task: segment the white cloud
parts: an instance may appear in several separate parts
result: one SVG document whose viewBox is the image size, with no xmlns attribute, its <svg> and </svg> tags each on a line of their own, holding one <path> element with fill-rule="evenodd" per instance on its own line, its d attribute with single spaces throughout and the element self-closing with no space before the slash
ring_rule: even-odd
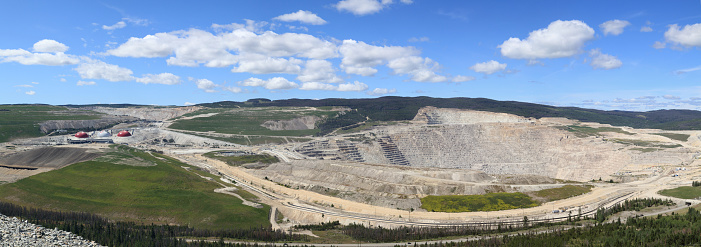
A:
<svg viewBox="0 0 701 247">
<path fill-rule="evenodd" d="M 427 37 L 413 37 L 408 40 L 410 42 L 428 42 L 430 39 Z"/>
<path fill-rule="evenodd" d="M 338 85 L 338 91 L 353 91 L 358 92 L 367 90 L 369 88 L 367 84 L 357 81 L 353 82 L 355 83 L 347 83 Z"/>
<path fill-rule="evenodd" d="M 336 72 L 332 65 L 332 63 L 326 60 L 308 60 L 304 68 L 297 78 L 297 80 L 304 82 L 314 82 L 337 83 L 344 81 L 336 75 Z"/>
<path fill-rule="evenodd" d="M 395 89 L 377 88 L 373 89 L 375 90 L 369 91 L 366 94 L 374 96 L 380 96 L 388 94 L 396 93 L 397 90 Z"/>
<path fill-rule="evenodd" d="M 653 45 L 652 47 L 656 49 L 664 49 L 666 47 L 666 43 L 664 42 L 656 41 Z"/>
<path fill-rule="evenodd" d="M 606 70 L 618 68 L 622 66 L 622 62 L 614 56 L 606 54 L 601 53 L 600 49 L 594 49 L 589 52 L 589 54 L 592 59 L 590 65 L 595 69 L 602 69 Z"/>
<path fill-rule="evenodd" d="M 190 106 L 195 105 L 195 103 L 187 102 L 186 103 L 185 101 L 184 106 Z"/>
<path fill-rule="evenodd" d="M 282 58 L 274 58 L 268 57 L 263 59 L 253 59 L 240 61 L 237 67 L 233 68 L 231 71 L 233 72 L 242 73 L 246 72 L 256 74 L 269 74 L 276 73 L 297 74 L 302 70 L 300 65 L 304 62 L 298 59 L 292 58 L 288 59 Z"/>
<path fill-rule="evenodd" d="M 21 87 L 28 88 L 32 88 L 35 86 L 31 85 L 26 84 L 22 85 L 16 85 L 13 87 Z"/>
<path fill-rule="evenodd" d="M 239 93 L 244 92 L 246 91 L 238 87 L 234 87 L 232 86 L 230 87 L 223 87 L 223 91 L 224 90 L 234 93 Z"/>
<path fill-rule="evenodd" d="M 26 92 L 25 93 L 25 94 L 30 95 L 34 95 L 37 93 L 34 91 L 28 91 Z"/>
<path fill-rule="evenodd" d="M 336 46 L 332 43 L 307 34 L 290 33 L 278 34 L 271 32 L 266 32 L 260 35 L 244 29 L 237 29 L 231 32 L 213 34 L 206 31 L 195 29 L 184 31 L 178 31 L 148 35 L 143 38 L 132 38 L 115 49 L 108 50 L 107 54 L 122 57 L 166 57 L 172 55 L 167 61 L 168 65 L 187 66 L 193 67 L 202 64 L 208 67 L 223 67 L 233 65 L 237 63 L 255 63 L 255 61 L 247 61 L 251 59 L 258 61 L 269 57 L 274 60 L 281 57 L 295 57 L 317 59 L 324 59 L 337 57 Z M 290 70 L 285 70 L 287 74 Z"/>
<path fill-rule="evenodd" d="M 641 26 L 640 32 L 651 32 L 654 30 L 649 26 L 643 26 L 642 28 Z"/>
<path fill-rule="evenodd" d="M 244 24 L 235 23 L 227 24 L 213 24 L 212 23 L 211 28 L 218 31 L 225 30 L 232 30 L 243 29 L 247 30 L 251 32 L 260 33 L 262 32 L 264 27 L 268 25 L 270 23 L 263 21 L 257 21 L 246 19 L 244 19 L 246 23 Z"/>
<path fill-rule="evenodd" d="M 316 82 L 306 82 L 302 84 L 302 86 L 298 89 L 303 90 L 319 90 L 334 91 L 338 89 L 338 87 L 333 85 L 324 83 Z"/>
<path fill-rule="evenodd" d="M 299 85 L 286 79 L 282 77 L 275 77 L 268 80 L 264 80 L 257 78 L 250 78 L 245 80 L 237 83 L 241 86 L 263 87 L 270 90 L 275 90 L 280 89 L 284 90 L 291 89 L 299 87 Z"/>
<path fill-rule="evenodd" d="M 182 82 L 179 76 L 169 73 L 162 73 L 158 74 L 146 74 L 144 75 L 140 78 L 136 78 L 136 82 L 138 82 L 146 84 L 155 84 L 174 85 L 179 84 Z"/>
<path fill-rule="evenodd" d="M 408 56 L 395 59 L 389 62 L 387 66 L 392 69 L 395 74 L 406 75 L 411 75 L 411 80 L 419 82 L 443 82 L 448 80 L 448 78 L 444 76 L 436 74 L 436 71 L 440 68 L 439 64 L 433 61 L 429 58 L 423 58 L 415 56 Z"/>
<path fill-rule="evenodd" d="M 558 20 L 549 24 L 547 28 L 536 30 L 529 33 L 529 37 L 523 40 L 513 37 L 507 40 L 498 46 L 501 50 L 502 55 L 509 58 L 520 59 L 528 59 L 533 60 L 543 58 L 560 58 L 573 56 L 581 52 L 581 49 L 587 41 L 594 39 L 594 30 L 582 21 L 576 20 L 566 21 Z"/>
<path fill-rule="evenodd" d="M 354 14 L 359 16 L 377 13 L 384 8 L 394 2 L 391 0 L 382 0 L 381 2 L 377 0 L 343 0 L 338 2 L 335 6 L 338 11 L 346 11 Z M 401 2 L 405 4 L 410 4 L 414 2 L 411 0 L 401 0 Z"/>
<path fill-rule="evenodd" d="M 190 80 L 194 80 L 198 88 L 203 90 L 208 93 L 213 93 L 218 92 L 214 89 L 217 88 L 219 86 L 210 80 L 206 79 L 198 79 L 190 78 Z"/>
<path fill-rule="evenodd" d="M 322 25 L 327 23 L 327 22 L 315 14 L 309 11 L 307 11 L 299 10 L 299 11 L 292 13 L 281 15 L 274 18 L 272 19 L 287 22 L 292 22 L 296 21 L 308 24 L 315 25 Z"/>
<path fill-rule="evenodd" d="M 698 66 L 698 67 L 683 69 L 677 70 L 673 72 L 674 74 L 679 75 L 687 73 L 696 71 L 701 70 L 701 66 Z"/>
<path fill-rule="evenodd" d="M 149 25 L 150 22 L 146 19 L 142 19 L 133 17 L 126 17 L 121 19 L 124 20 L 130 23 L 141 26 L 145 26 Z"/>
<path fill-rule="evenodd" d="M 670 42 L 688 47 L 694 46 L 701 47 L 701 23 L 690 25 L 685 25 L 683 29 L 676 24 L 670 25 L 668 30 L 665 32 L 664 36 L 667 41 Z"/>
<path fill-rule="evenodd" d="M 470 76 L 465 76 L 459 75 L 452 78 L 452 82 L 463 82 L 475 80 L 477 78 Z"/>
<path fill-rule="evenodd" d="M 681 98 L 682 97 L 671 95 L 664 95 L 662 96 L 664 99 L 673 100 L 680 100 Z"/>
<path fill-rule="evenodd" d="M 126 27 L 126 23 L 124 21 L 120 21 L 110 26 L 103 25 L 102 28 L 102 29 L 106 30 L 110 30 L 120 29 Z"/>
<path fill-rule="evenodd" d="M 97 84 L 93 81 L 81 81 L 79 80 L 76 85 L 79 86 L 95 85 Z"/>
<path fill-rule="evenodd" d="M 412 47 L 388 46 L 375 46 L 367 44 L 361 41 L 349 40 L 344 40 L 342 45 L 338 48 L 342 56 L 341 68 L 343 68 L 347 74 L 358 74 L 364 76 L 374 75 L 377 71 L 374 67 L 395 59 L 419 54 L 418 50 Z"/>
<path fill-rule="evenodd" d="M 625 27 L 631 25 L 631 23 L 627 21 L 623 20 L 621 20 L 615 19 L 617 20 L 613 20 L 607 21 L 599 25 L 599 26 L 602 30 L 605 36 L 606 35 L 611 34 L 615 36 L 621 34 L 624 30 Z"/>
<path fill-rule="evenodd" d="M 114 82 L 123 81 L 130 81 L 134 80 L 133 73 L 130 69 L 120 67 L 116 65 L 108 64 L 102 61 L 89 59 L 88 61 L 81 64 L 73 70 L 78 71 L 78 73 L 82 79 L 102 79 Z"/>
<path fill-rule="evenodd" d="M 80 62 L 80 59 L 72 55 L 68 55 L 62 52 L 48 53 L 41 52 L 33 53 L 23 49 L 0 49 L 0 62 L 16 62 L 25 65 L 42 65 L 55 66 L 76 64 Z M 57 47 L 55 43 L 51 47 L 51 42 L 44 42 L 40 41 L 37 47 L 40 50 L 51 50 L 56 51 L 64 49 L 59 44 Z M 67 45 L 65 49 L 68 49 Z"/>
<path fill-rule="evenodd" d="M 70 48 L 64 44 L 61 43 L 54 40 L 45 39 L 35 43 L 33 46 L 33 50 L 36 52 L 45 52 L 54 53 L 63 52 L 67 51 Z"/>
<path fill-rule="evenodd" d="M 58 79 L 62 82 L 66 82 L 67 80 L 64 78 L 63 78 Z"/>
<path fill-rule="evenodd" d="M 490 61 L 481 63 L 478 63 L 468 68 L 476 72 L 481 73 L 488 75 L 490 75 L 497 72 L 505 70 L 507 66 L 507 64 L 503 64 L 493 60 Z"/>
</svg>

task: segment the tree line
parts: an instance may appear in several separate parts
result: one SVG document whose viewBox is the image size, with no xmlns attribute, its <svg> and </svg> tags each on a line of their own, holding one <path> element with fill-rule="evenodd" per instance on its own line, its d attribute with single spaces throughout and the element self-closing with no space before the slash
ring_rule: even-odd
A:
<svg viewBox="0 0 701 247">
<path fill-rule="evenodd" d="M 31 223 L 48 228 L 55 228 L 73 233 L 86 239 L 94 241 L 102 245 L 113 246 L 175 246 L 179 247 L 202 246 L 210 247 L 219 246 L 225 247 L 259 246 L 255 244 L 231 244 L 220 241 L 196 241 L 188 242 L 184 238 L 207 238 L 222 239 L 226 238 L 272 242 L 285 241 L 308 241 L 308 236 L 296 234 L 290 234 L 280 230 L 273 230 L 269 227 L 261 227 L 246 229 L 212 230 L 206 229 L 196 229 L 184 226 L 162 225 L 152 225 L 137 224 L 133 222 L 111 222 L 106 218 L 93 214 L 81 212 L 61 212 L 25 207 L 6 202 L 0 202 L 0 214 L 12 217 L 18 217 L 26 220 Z"/>
</svg>

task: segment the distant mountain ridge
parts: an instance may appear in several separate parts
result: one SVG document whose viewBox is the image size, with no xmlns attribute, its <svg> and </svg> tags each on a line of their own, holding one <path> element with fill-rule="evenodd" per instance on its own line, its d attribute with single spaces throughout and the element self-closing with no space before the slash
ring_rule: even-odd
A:
<svg viewBox="0 0 701 247">
<path fill-rule="evenodd" d="M 340 127 L 361 121 L 368 117 L 372 120 L 381 121 L 397 121 L 413 119 L 420 108 L 427 106 L 432 106 L 442 108 L 452 108 L 507 113 L 527 117 L 539 118 L 548 117 L 562 117 L 587 122 L 595 122 L 617 126 L 627 126 L 635 128 L 649 128 L 669 130 L 701 130 L 701 111 L 691 110 L 658 110 L 645 112 L 625 111 L 609 111 L 572 107 L 560 107 L 531 103 L 512 101 L 500 101 L 483 98 L 466 98 L 462 97 L 454 98 L 408 97 L 387 96 L 378 98 L 358 99 L 345 99 L 333 98 L 316 100 L 308 99 L 296 99 L 274 100 L 259 98 L 243 102 L 227 101 L 199 104 L 199 106 L 214 108 L 270 106 L 294 106 L 298 107 L 307 106 L 313 107 L 332 106 L 345 106 L 358 111 L 338 117 L 335 121 L 334 127 Z"/>
</svg>

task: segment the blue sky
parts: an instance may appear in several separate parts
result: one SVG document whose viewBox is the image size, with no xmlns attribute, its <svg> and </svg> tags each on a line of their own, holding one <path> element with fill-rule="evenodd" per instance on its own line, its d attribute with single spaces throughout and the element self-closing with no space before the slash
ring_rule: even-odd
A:
<svg viewBox="0 0 701 247">
<path fill-rule="evenodd" d="M 252 98 L 363 98 L 384 96 L 479 97 L 611 110 L 701 109 L 701 1 L 485 1 L 367 0 L 299 1 L 275 1 L 121 1 L 4 1 L 0 6 L 4 11 L 0 18 L 0 87 L 0 103 L 90 104 L 95 103 L 119 103 L 181 105 L 229 100 L 242 101 Z"/>
</svg>

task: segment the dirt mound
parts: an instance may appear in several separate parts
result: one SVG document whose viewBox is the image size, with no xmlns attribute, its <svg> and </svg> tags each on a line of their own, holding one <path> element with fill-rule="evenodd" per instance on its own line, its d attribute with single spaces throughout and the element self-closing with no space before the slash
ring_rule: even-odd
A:
<svg viewBox="0 0 701 247">
<path fill-rule="evenodd" d="M 302 117 L 289 120 L 284 120 L 272 121 L 272 120 L 264 122 L 261 126 L 262 126 L 271 130 L 301 130 L 314 129 L 317 122 L 321 120 L 321 118 L 317 116 L 306 116 Z"/>
<path fill-rule="evenodd" d="M 6 167 L 23 168 L 60 168 L 71 164 L 91 160 L 102 155 L 102 153 L 96 152 L 88 149 L 78 148 L 67 148 L 47 147 L 27 151 L 10 155 L 4 157 L 0 157 L 0 164 Z"/>
</svg>

